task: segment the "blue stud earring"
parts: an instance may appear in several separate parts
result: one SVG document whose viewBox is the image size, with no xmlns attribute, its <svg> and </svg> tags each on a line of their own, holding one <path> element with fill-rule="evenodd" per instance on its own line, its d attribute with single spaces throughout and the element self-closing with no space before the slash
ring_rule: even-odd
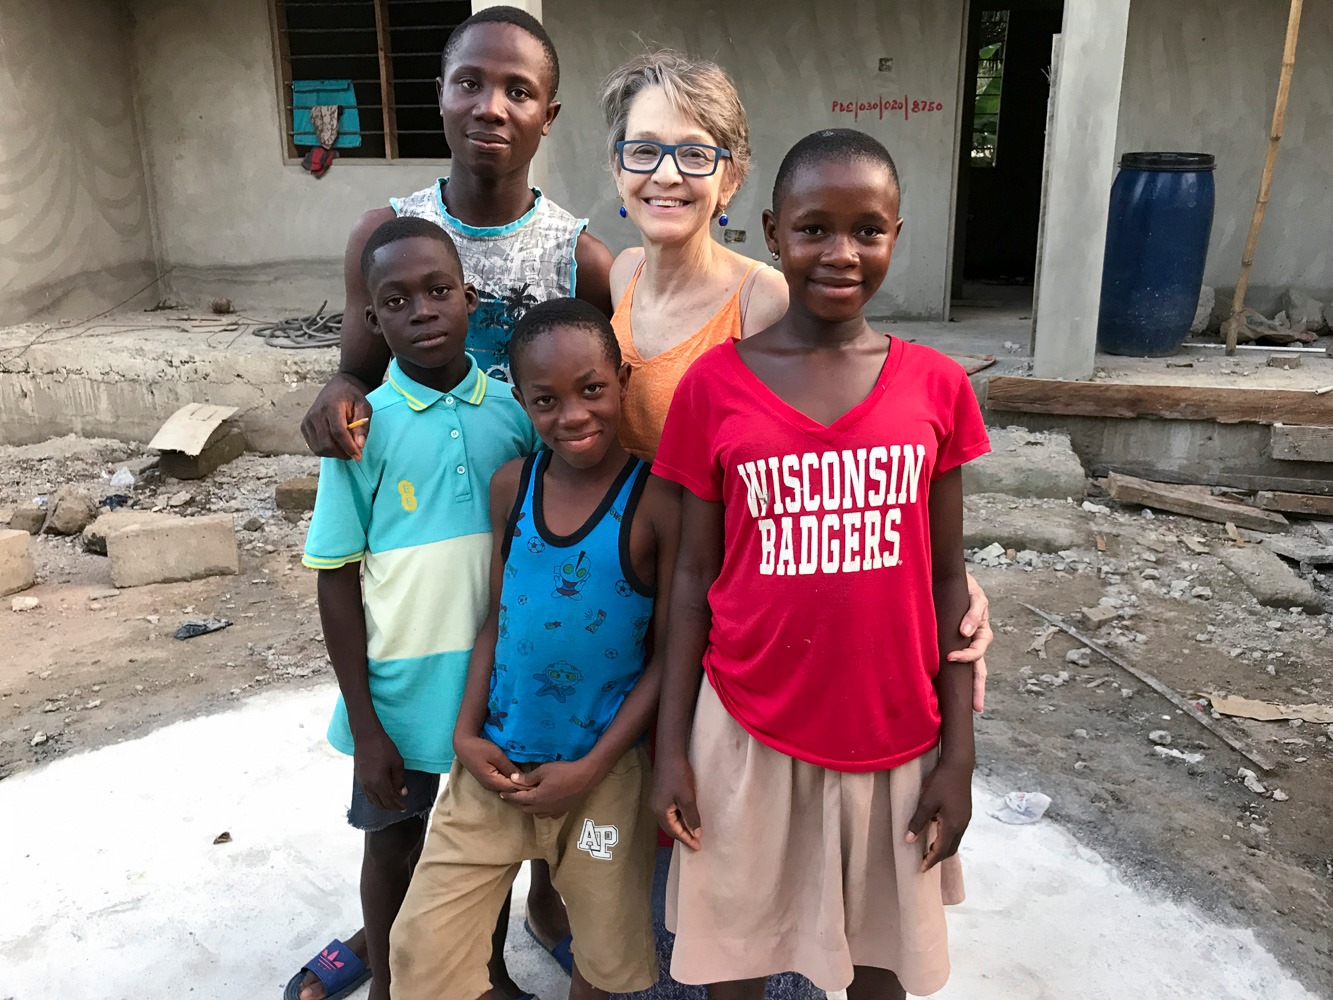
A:
<svg viewBox="0 0 1333 1000">
<path fill-rule="evenodd" d="M 729 219 L 725 211 L 718 217 L 718 222 L 720 227 L 725 227 L 729 224 Z"/>
<path fill-rule="evenodd" d="M 619 207 L 619 214 L 622 219 L 628 216 L 627 210 L 623 204 Z"/>
</svg>

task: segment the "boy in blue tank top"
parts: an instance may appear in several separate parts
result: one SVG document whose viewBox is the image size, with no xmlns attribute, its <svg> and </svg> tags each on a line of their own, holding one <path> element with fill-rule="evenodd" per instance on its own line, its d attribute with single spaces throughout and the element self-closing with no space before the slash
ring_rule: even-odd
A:
<svg viewBox="0 0 1333 1000">
<path fill-rule="evenodd" d="M 546 449 L 502 466 L 492 479 L 490 499 L 494 535 L 490 610 L 474 646 L 454 737 L 456 760 L 429 827 L 424 850 L 390 940 L 394 996 L 403 1000 L 500 1000 L 487 972 L 492 928 L 521 862 L 536 859 L 548 862 L 555 887 L 566 901 L 573 938 L 572 1000 L 587 1000 L 645 989 L 658 978 L 650 899 L 656 832 L 648 804 L 650 777 L 644 734 L 656 710 L 665 640 L 663 619 L 678 534 L 677 493 L 618 444 L 621 402 L 629 374 L 610 324 L 597 309 L 576 299 L 557 299 L 532 307 L 518 324 L 509 346 L 515 396 L 531 419 Z"/>
</svg>

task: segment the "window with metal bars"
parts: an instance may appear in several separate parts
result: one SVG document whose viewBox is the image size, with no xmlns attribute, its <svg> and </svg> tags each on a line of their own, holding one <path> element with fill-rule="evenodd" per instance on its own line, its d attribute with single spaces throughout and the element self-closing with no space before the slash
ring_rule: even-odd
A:
<svg viewBox="0 0 1333 1000">
<path fill-rule="evenodd" d="M 440 54 L 453 28 L 472 13 L 469 0 L 272 0 L 275 44 L 281 79 L 281 116 L 288 156 L 296 159 L 321 141 L 311 120 L 312 105 L 338 105 L 339 133 L 333 147 L 340 157 L 380 160 L 418 159 L 443 160 L 450 155 L 441 127 L 435 85 L 440 69 Z"/>
</svg>

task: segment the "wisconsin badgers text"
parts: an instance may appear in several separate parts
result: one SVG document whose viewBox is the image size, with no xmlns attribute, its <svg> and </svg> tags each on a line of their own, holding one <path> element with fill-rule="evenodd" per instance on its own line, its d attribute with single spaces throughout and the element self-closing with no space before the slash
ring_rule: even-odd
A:
<svg viewBox="0 0 1333 1000">
<path fill-rule="evenodd" d="M 760 538 L 760 574 L 777 576 L 864 572 L 898 565 L 901 557 L 899 531 L 903 504 L 916 504 L 926 452 L 924 444 L 910 444 L 772 456 L 740 464 L 736 469 L 748 492 L 748 513 L 756 520 Z"/>
</svg>

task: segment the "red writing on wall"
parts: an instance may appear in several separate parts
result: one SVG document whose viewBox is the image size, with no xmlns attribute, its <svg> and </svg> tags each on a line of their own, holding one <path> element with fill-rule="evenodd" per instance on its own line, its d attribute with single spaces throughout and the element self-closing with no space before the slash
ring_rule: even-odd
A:
<svg viewBox="0 0 1333 1000">
<path fill-rule="evenodd" d="M 889 97 L 881 95 L 873 98 L 866 98 L 850 101 L 833 100 L 831 104 L 831 112 L 837 114 L 850 114 L 856 122 L 862 114 L 872 115 L 876 113 L 881 121 L 887 113 L 891 115 L 901 113 L 905 121 L 915 114 L 928 114 L 943 111 L 945 106 L 941 101 L 912 98 L 908 95 Z"/>
</svg>

